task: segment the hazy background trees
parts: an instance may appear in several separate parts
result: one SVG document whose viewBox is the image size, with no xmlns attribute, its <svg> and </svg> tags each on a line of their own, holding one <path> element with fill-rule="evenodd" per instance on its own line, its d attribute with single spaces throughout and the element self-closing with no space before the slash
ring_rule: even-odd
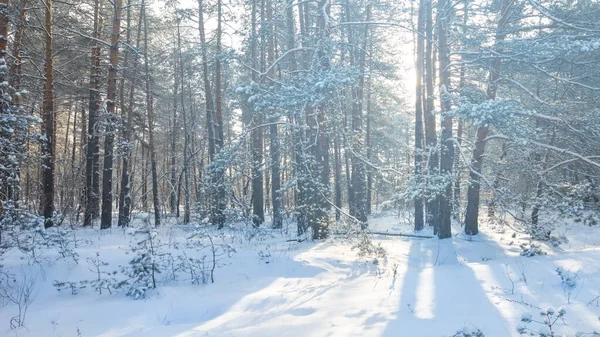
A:
<svg viewBox="0 0 600 337">
<path fill-rule="evenodd" d="M 598 198 L 597 174 L 599 163 L 598 83 L 600 54 L 600 28 L 595 19 L 600 7 L 595 1 L 470 0 L 404 1 L 380 0 L 306 1 L 286 0 L 178 1 L 132 0 L 123 1 L 83 0 L 74 4 L 44 0 L 1 1 L 0 33 L 3 45 L 2 90 L 0 194 L 3 208 L 26 210 L 45 216 L 47 226 L 74 223 L 96 226 L 102 215 L 101 228 L 128 225 L 132 213 L 152 212 L 155 226 L 174 218 L 183 223 L 207 221 L 220 227 L 241 222 L 258 226 L 282 227 L 282 223 L 294 223 L 300 235 L 310 230 L 314 238 L 326 237 L 337 220 L 368 229 L 368 215 L 393 208 L 414 222 L 416 231 L 431 225 L 440 238 L 450 237 L 453 219 L 466 224 L 466 233 L 476 235 L 481 217 L 526 223 L 535 235 L 546 235 L 544 210 L 551 209 L 580 218 L 584 209 L 595 209 Z"/>
</svg>

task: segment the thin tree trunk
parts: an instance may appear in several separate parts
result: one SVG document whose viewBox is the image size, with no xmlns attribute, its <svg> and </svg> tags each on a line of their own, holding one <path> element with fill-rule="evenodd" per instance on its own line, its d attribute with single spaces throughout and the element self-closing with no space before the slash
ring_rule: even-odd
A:
<svg viewBox="0 0 600 337">
<path fill-rule="evenodd" d="M 99 186 L 100 152 L 100 144 L 97 126 L 100 99 L 99 96 L 100 71 L 100 47 L 97 41 L 93 39 L 92 43 L 90 73 L 89 96 L 89 106 L 87 136 L 86 159 L 86 166 L 85 203 L 84 226 L 92 226 L 92 221 L 98 218 L 99 214 L 100 190 Z M 93 38 L 98 39 L 100 35 L 100 19 L 99 14 L 100 0 L 95 0 L 94 11 L 94 27 Z"/>
<path fill-rule="evenodd" d="M 151 164 L 152 189 L 154 212 L 154 226 L 159 227 L 161 223 L 160 204 L 158 186 L 158 174 L 154 135 L 154 126 L 153 95 L 151 89 L 152 88 L 151 83 L 152 79 L 150 75 L 150 68 L 148 54 L 148 25 L 146 11 L 146 7 L 142 6 L 142 13 L 144 20 L 144 61 L 145 69 L 146 91 L 146 98 L 147 116 L 149 132 L 149 148 Z"/>
<path fill-rule="evenodd" d="M 190 177 L 189 162 L 190 152 L 189 148 L 190 139 L 189 120 L 186 113 L 184 98 L 184 82 L 185 80 L 183 59 L 181 51 L 180 21 L 177 24 L 177 40 L 179 61 L 179 65 L 181 88 L 181 106 L 184 124 L 184 147 L 183 151 L 184 155 L 183 163 L 184 187 L 184 216 L 183 223 L 187 225 L 190 221 L 191 206 L 190 205 Z"/>
<path fill-rule="evenodd" d="M 353 202 L 350 209 L 350 214 L 356 218 L 360 223 L 363 230 L 367 227 L 367 191 L 365 165 L 361 156 L 364 149 L 363 110 L 363 103 L 364 91 L 366 54 L 369 32 L 368 25 L 365 25 L 363 36 L 362 47 L 358 55 L 360 76 L 358 85 L 355 91 L 352 113 L 353 147 L 351 160 L 352 166 L 352 174 L 351 178 L 352 184 Z M 366 22 L 369 22 L 371 17 L 371 6 L 370 2 L 367 6 Z"/>
<path fill-rule="evenodd" d="M 253 225 L 256 227 L 264 222 L 264 177 L 262 169 L 263 161 L 263 129 L 257 126 L 262 124 L 262 118 L 261 114 L 257 114 L 252 105 L 250 105 L 251 112 L 250 113 L 250 127 L 252 128 L 251 135 L 252 171 L 252 195 Z M 257 9 L 256 7 L 257 1 L 252 1 L 251 18 L 251 33 L 250 56 L 253 69 L 257 69 L 257 45 L 258 41 L 257 32 Z M 252 70 L 251 77 L 254 82 L 258 81 L 256 71 Z"/>
<path fill-rule="evenodd" d="M 215 110 L 213 123 L 215 128 L 215 156 L 221 151 L 224 145 L 223 118 L 222 103 L 223 105 L 222 88 L 222 66 L 220 56 L 222 50 L 221 46 L 222 34 L 222 0 L 217 0 L 217 27 L 216 48 L 215 85 Z M 224 167 L 214 167 L 213 179 L 212 184 L 216 184 L 215 189 L 215 199 L 213 203 L 212 222 L 217 225 L 219 229 L 223 228 L 225 221 L 224 211 L 226 207 L 225 172 Z M 215 159 L 213 155 L 213 164 Z"/>
<path fill-rule="evenodd" d="M 415 115 L 415 146 L 414 165 L 415 183 L 419 186 L 423 183 L 422 179 L 423 143 L 423 91 L 422 82 L 424 67 L 424 36 L 425 30 L 424 26 L 425 6 L 425 0 L 421 0 L 419 3 L 417 27 L 417 32 L 416 36 L 417 40 L 416 55 L 416 78 Z M 424 229 L 424 217 L 423 201 L 421 197 L 417 196 L 414 201 L 415 213 L 415 220 L 414 229 L 417 231 Z"/>
<path fill-rule="evenodd" d="M 433 45 L 432 0 L 425 0 L 425 32 L 426 36 L 425 57 L 425 70 L 426 98 L 424 108 L 425 133 L 427 160 L 428 164 L 427 169 L 427 176 L 437 175 L 439 162 L 437 151 L 437 140 L 435 115 L 433 115 L 435 98 L 434 87 L 434 68 Z M 427 204 L 427 224 L 434 227 L 434 234 L 437 234 L 437 230 L 439 222 L 439 197 L 430 195 Z M 431 180 L 430 176 L 426 179 Z"/>
<path fill-rule="evenodd" d="M 206 114 L 209 148 L 209 157 L 210 163 L 212 163 L 217 152 L 217 145 L 215 142 L 215 136 L 216 132 L 215 127 L 215 108 L 211 85 L 209 78 L 208 63 L 207 46 L 205 34 L 203 0 L 198 0 L 199 10 L 199 29 L 201 46 L 203 77 L 205 97 Z M 215 193 L 209 193 L 209 200 L 207 200 L 207 204 L 211 212 L 211 216 L 213 215 L 214 203 L 217 202 Z M 220 0 L 218 8 L 220 9 Z M 219 25 L 220 23 L 220 14 L 219 16 Z M 209 183 L 214 183 L 214 181 L 210 181 Z M 212 176 L 211 179 L 215 179 Z"/>
<path fill-rule="evenodd" d="M 171 145 L 170 168 L 170 189 L 169 198 L 170 212 L 172 216 L 177 214 L 178 212 L 179 205 L 177 201 L 177 190 L 176 185 L 177 185 L 176 162 L 176 141 L 178 134 L 178 125 L 177 121 L 178 105 L 178 96 L 179 82 L 180 78 L 177 63 L 178 65 L 179 56 L 181 49 L 180 45 L 178 48 L 179 53 L 177 59 L 173 61 L 174 84 L 173 91 L 173 115 L 171 137 Z M 179 37 L 179 31 L 178 33 L 178 39 Z"/>
<path fill-rule="evenodd" d="M 335 209 L 336 216 L 336 220 L 339 220 L 341 216 L 342 202 L 342 193 L 341 170 L 342 165 L 341 161 L 341 157 L 340 140 L 338 134 L 334 138 L 334 165 L 335 169 L 334 178 L 334 185 L 335 201 L 336 211 Z"/>
<path fill-rule="evenodd" d="M 135 88 L 136 87 L 139 61 L 139 56 L 135 54 L 131 73 L 128 71 L 128 60 L 129 50 L 127 50 L 125 56 L 125 73 L 124 77 L 121 81 L 120 95 L 121 113 L 125 115 L 125 123 L 122 134 L 124 142 L 131 143 L 131 134 L 133 127 L 133 111 Z M 132 148 L 128 148 L 123 158 L 122 176 L 121 183 L 121 188 L 119 202 L 119 209 L 118 226 L 128 226 L 130 222 L 130 217 L 132 201 L 131 194 L 133 181 L 130 162 L 132 158 Z M 124 78 L 131 75 L 131 85 L 128 100 L 129 105 L 125 108 L 124 89 L 125 91 Z M 130 33 L 131 9 L 130 4 L 131 0 L 128 0 L 127 13 L 127 43 L 130 44 Z M 137 29 L 135 49 L 139 48 L 141 36 L 142 19 L 141 10 Z M 141 0 L 141 8 L 145 7 L 145 0 Z"/>
<path fill-rule="evenodd" d="M 17 112 L 20 116 L 24 111 L 21 105 L 21 84 L 23 56 L 23 39 L 25 35 L 25 27 L 27 23 L 27 12 L 29 9 L 29 4 L 27 0 L 20 1 L 19 16 L 16 25 L 16 30 L 14 34 L 13 54 L 14 58 L 9 75 L 9 82 L 13 90 L 12 101 L 14 108 Z M 21 173 L 21 161 L 22 157 L 17 156 L 17 161 L 14 167 L 14 172 L 10 174 L 13 176 L 9 181 L 7 200 L 10 200 L 17 207 L 19 207 L 18 203 L 20 199 L 21 181 L 20 177 Z M 27 129 L 27 123 L 20 122 L 16 124 L 15 133 L 13 140 L 17 155 L 22 155 L 26 154 L 25 148 Z M 6 34 L 8 34 L 8 28 L 9 24 L 8 11 L 3 18 L 2 30 L 7 29 Z M 8 8 L 8 1 L 6 1 L 6 7 Z M 2 50 L 7 50 L 5 45 Z M 8 36 L 3 33 L 2 36 Z M 7 43 L 4 40 L 2 44 Z"/>
<path fill-rule="evenodd" d="M 450 67 L 449 51 L 447 39 L 447 33 L 450 23 L 450 7 L 447 0 L 438 0 L 438 18 L 437 22 L 438 32 L 440 93 L 442 114 L 441 139 L 440 174 L 448 176 L 452 176 L 454 149 L 452 139 L 452 117 L 447 114 L 450 110 L 450 97 L 448 97 L 450 90 Z M 439 225 L 438 238 L 443 239 L 451 237 L 452 189 L 452 184 L 450 179 L 446 184 L 445 191 L 440 197 L 439 220 Z"/>
<path fill-rule="evenodd" d="M 52 53 L 53 41 L 53 28 L 52 17 L 53 11 L 52 0 L 45 0 L 45 65 L 44 69 L 45 77 L 45 81 L 43 95 L 43 121 L 45 138 L 41 147 L 43 159 L 43 165 L 42 169 L 43 173 L 43 195 L 42 210 L 45 221 L 45 228 L 53 226 L 54 206 L 55 160 L 55 126 L 53 68 L 53 57 Z"/>
<path fill-rule="evenodd" d="M 119 43 L 120 32 L 122 0 L 114 0 L 114 10 L 113 27 L 111 40 L 109 73 L 108 78 L 108 85 L 106 105 L 107 107 L 107 120 L 106 133 L 104 141 L 104 160 L 102 180 L 102 201 L 101 224 L 101 229 L 111 228 L 112 224 L 113 181 L 113 172 L 115 121 L 116 106 L 115 102 L 116 96 L 116 84 L 117 80 Z"/>
<path fill-rule="evenodd" d="M 455 156 L 455 168 L 456 166 L 454 193 L 454 211 L 453 213 L 456 220 L 460 219 L 461 191 L 461 173 L 459 156 Z M 459 88 L 464 88 L 466 84 L 466 67 L 464 63 L 466 59 L 462 58 L 463 63 L 460 68 L 459 83 Z M 463 26 L 462 31 L 464 37 L 466 37 L 467 30 L 468 16 L 469 11 L 468 10 L 468 0 L 465 0 L 464 3 Z M 459 148 L 462 146 L 463 130 L 463 121 L 460 119 L 458 119 L 457 134 L 457 140 Z"/>
<path fill-rule="evenodd" d="M 271 186 L 272 208 L 272 224 L 273 228 L 282 228 L 282 217 L 281 213 L 282 203 L 281 193 L 280 142 L 278 132 L 278 127 L 277 123 L 279 119 L 274 117 L 269 119 L 270 139 L 271 169 Z M 275 38 L 274 25 L 272 24 L 273 16 L 272 1 L 266 1 L 266 8 L 267 20 L 269 23 L 269 31 L 271 32 L 268 37 L 267 62 L 270 66 L 274 61 L 275 57 Z M 271 69 L 267 75 L 271 78 L 275 77 L 275 67 L 270 67 Z"/>
</svg>

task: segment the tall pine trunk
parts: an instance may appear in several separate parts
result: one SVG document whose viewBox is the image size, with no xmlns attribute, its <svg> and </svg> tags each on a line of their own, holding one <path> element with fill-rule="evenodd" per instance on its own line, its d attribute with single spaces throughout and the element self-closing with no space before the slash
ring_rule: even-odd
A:
<svg viewBox="0 0 600 337">
<path fill-rule="evenodd" d="M 217 164 L 214 160 L 216 155 L 223 149 L 224 143 L 223 120 L 223 113 L 222 109 L 223 101 L 222 78 L 222 62 L 220 56 L 222 49 L 221 43 L 222 37 L 222 0 L 217 0 L 217 28 L 216 47 L 215 86 L 215 111 L 213 120 L 215 131 L 214 138 L 215 152 L 212 161 L 213 166 L 212 183 L 215 190 L 215 195 L 212 210 L 212 221 L 219 229 L 223 228 L 225 221 L 225 217 L 224 213 L 226 206 L 225 171 L 223 164 Z"/>
<path fill-rule="evenodd" d="M 437 150 L 437 137 L 435 117 L 433 113 L 435 106 L 434 77 L 433 34 L 432 11 L 432 0 L 425 0 L 425 34 L 426 38 L 425 51 L 425 74 L 426 92 L 424 108 L 425 133 L 427 161 L 427 174 L 428 184 L 431 184 L 431 176 L 438 174 L 439 160 Z M 436 235 L 439 222 L 439 197 L 436 195 L 430 195 L 427 204 L 426 220 L 428 225 L 434 227 L 434 232 Z"/>
<path fill-rule="evenodd" d="M 263 132 L 262 128 L 257 126 L 262 124 L 262 116 L 256 112 L 251 104 L 250 106 L 251 111 L 250 115 L 251 137 L 252 171 L 252 198 L 253 220 L 254 226 L 258 226 L 264 222 L 264 178 L 262 170 L 263 160 Z M 252 68 L 257 70 L 257 45 L 258 41 L 257 32 L 257 1 L 252 1 L 251 18 L 251 31 L 250 54 Z M 251 77 L 253 82 L 257 82 L 257 75 L 256 71 L 252 70 Z"/>
<path fill-rule="evenodd" d="M 154 126 L 153 95 L 151 90 L 152 86 L 150 72 L 150 68 L 148 54 L 148 24 L 146 12 L 146 8 L 145 5 L 142 9 L 142 13 L 144 20 L 144 61 L 145 69 L 146 91 L 146 99 L 147 117 L 149 133 L 149 147 L 151 166 L 152 187 L 152 191 L 154 211 L 154 226 L 158 227 L 161 223 L 160 204 L 158 186 L 158 172 L 156 155 L 154 133 Z"/>
<path fill-rule="evenodd" d="M 181 106 L 183 118 L 184 130 L 183 168 L 184 182 L 184 214 L 183 223 L 187 225 L 190 221 L 191 208 L 190 195 L 190 170 L 189 166 L 190 156 L 190 139 L 189 120 L 186 113 L 184 97 L 184 81 L 185 83 L 183 56 L 182 57 L 181 44 L 180 23 L 178 20 L 177 27 L 177 40 L 178 52 L 181 89 L 180 97 L 181 99 Z"/>
<path fill-rule="evenodd" d="M 132 180 L 131 177 L 131 164 L 130 162 L 132 157 L 131 134 L 133 126 L 133 102 L 138 69 L 138 58 L 137 53 L 134 57 L 133 66 L 133 72 L 129 71 L 128 62 L 130 51 L 126 50 L 124 59 L 125 69 L 124 75 L 120 83 L 120 99 L 121 113 L 123 117 L 124 123 L 122 132 L 123 142 L 127 143 L 128 147 L 122 158 L 121 188 L 119 199 L 119 207 L 118 226 L 128 226 L 130 221 Z M 130 44 L 131 38 L 131 0 L 128 0 L 127 11 L 127 44 Z M 131 81 L 130 85 L 129 106 L 126 106 L 125 95 L 125 77 L 129 77 Z M 139 48 L 141 32 L 141 14 L 138 26 L 135 47 Z M 142 9 L 145 5 L 145 1 L 141 1 Z"/>
<path fill-rule="evenodd" d="M 423 183 L 422 179 L 423 143 L 423 91 L 422 82 L 424 67 L 424 37 L 425 29 L 424 25 L 425 7 L 424 0 L 419 1 L 417 28 L 417 32 L 416 36 L 417 40 L 416 55 L 416 78 L 415 115 L 415 148 L 414 165 L 415 183 L 418 187 Z M 423 201 L 421 197 L 417 196 L 414 201 L 415 213 L 415 221 L 414 228 L 416 231 L 424 229 L 424 216 Z"/>
<path fill-rule="evenodd" d="M 272 224 L 273 228 L 282 228 L 282 198 L 281 194 L 280 143 L 278 132 L 278 126 L 277 124 L 280 118 L 274 117 L 269 118 L 271 166 L 271 186 L 272 208 Z M 267 75 L 267 76 L 273 79 L 275 76 L 275 68 L 271 66 L 275 59 L 275 36 L 274 26 L 272 22 L 273 18 L 273 10 L 271 1 L 266 1 L 266 9 L 267 19 L 269 26 L 269 31 L 267 51 L 267 65 L 268 63 L 271 69 Z"/>
<path fill-rule="evenodd" d="M 109 68 L 106 105 L 107 109 L 107 119 L 106 133 L 104 141 L 104 158 L 102 180 L 102 198 L 101 221 L 101 229 L 111 228 L 112 224 L 113 181 L 114 139 L 115 135 L 116 111 L 116 106 L 115 102 L 116 96 L 116 84 L 117 80 L 119 43 L 120 32 L 122 0 L 114 0 L 114 10 L 113 25 L 109 60 L 110 64 Z"/>
<path fill-rule="evenodd" d="M 44 66 L 45 81 L 43 93 L 43 116 L 44 134 L 45 138 L 42 142 L 41 148 L 43 159 L 42 170 L 43 174 L 42 183 L 43 187 L 42 208 L 43 215 L 45 219 L 45 228 L 53 226 L 52 218 L 55 210 L 54 205 L 55 161 L 55 123 L 54 100 L 53 65 L 53 57 L 52 53 L 53 43 L 53 28 L 52 17 L 53 11 L 52 0 L 46 0 L 45 7 L 45 68 Z"/>
<path fill-rule="evenodd" d="M 99 185 L 100 175 L 100 142 L 97 124 L 100 108 L 99 88 L 100 84 L 100 46 L 96 40 L 92 40 L 91 56 L 90 61 L 89 105 L 87 135 L 86 158 L 86 166 L 85 201 L 84 226 L 91 226 L 93 220 L 98 218 L 100 211 L 100 189 Z M 100 0 L 95 0 L 94 7 L 94 28 L 93 37 L 99 39 L 100 23 L 99 11 L 100 5 Z"/>
<path fill-rule="evenodd" d="M 447 114 L 451 108 L 449 95 L 450 89 L 450 66 L 449 51 L 447 39 L 447 31 L 449 30 L 450 8 L 448 0 L 438 0 L 438 17 L 437 24 L 438 30 L 439 62 L 440 93 L 442 117 L 441 138 L 440 174 L 450 177 L 452 174 L 454 150 L 452 136 L 452 117 Z M 444 191 L 440 197 L 439 212 L 439 224 L 438 237 L 442 239 L 451 237 L 452 193 L 452 185 L 451 180 L 446 182 Z"/>
<path fill-rule="evenodd" d="M 478 222 L 480 199 L 480 176 L 482 171 L 483 159 L 485 152 L 486 139 L 489 131 L 489 127 L 487 123 L 478 126 L 475 147 L 474 145 L 471 163 L 470 182 L 467 193 L 467 208 L 465 220 L 465 233 L 469 235 L 474 235 L 478 233 Z M 500 56 L 502 53 L 502 44 L 506 36 L 505 30 L 510 14 L 510 8 L 513 0 L 502 0 L 501 12 L 497 27 L 493 49 L 496 56 L 492 60 L 487 87 L 487 100 L 496 100 L 498 84 L 502 64 L 502 60 Z"/>
<path fill-rule="evenodd" d="M 366 56 L 369 30 L 368 25 L 365 25 L 361 49 L 355 48 L 359 54 L 357 57 L 359 61 L 359 67 L 360 75 L 358 84 L 355 90 L 352 114 L 352 128 L 353 132 L 352 143 L 352 154 L 351 158 L 352 170 L 351 176 L 352 186 L 352 202 L 350 210 L 350 214 L 359 221 L 363 230 L 367 227 L 367 190 L 365 164 L 362 159 L 365 142 L 363 126 L 363 102 L 365 82 Z M 366 11 L 366 22 L 369 22 L 371 17 L 371 6 L 369 2 Z"/>
</svg>

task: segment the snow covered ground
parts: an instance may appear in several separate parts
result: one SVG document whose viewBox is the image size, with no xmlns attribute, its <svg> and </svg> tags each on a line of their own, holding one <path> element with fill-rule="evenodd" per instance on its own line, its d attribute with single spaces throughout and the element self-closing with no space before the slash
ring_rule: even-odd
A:
<svg viewBox="0 0 600 337">
<path fill-rule="evenodd" d="M 29 264 L 18 251 L 11 251 L 4 256 L 4 267 L 15 274 L 35 280 L 34 299 L 27 312 L 25 327 L 10 330 L 9 323 L 18 310 L 14 303 L 6 303 L 0 309 L 0 335 L 30 337 L 99 337 L 286 336 L 450 336 L 464 328 L 479 328 L 487 336 L 519 336 L 517 328 L 524 313 L 531 313 L 536 320 L 541 309 L 565 306 L 566 316 L 552 328 L 562 334 L 575 337 L 577 331 L 590 332 L 600 329 L 600 229 L 576 224 L 557 230 L 570 240 L 557 248 L 541 245 L 547 255 L 521 257 L 519 243 L 527 241 L 507 227 L 484 226 L 480 234 L 471 238 L 459 233 L 449 240 L 413 238 L 376 235 L 374 239 L 387 249 L 387 261 L 374 264 L 371 259 L 359 259 L 349 244 L 334 239 L 323 242 L 289 242 L 287 237 L 278 232 L 264 232 L 251 238 L 247 232 L 229 232 L 222 239 L 237 249 L 231 258 L 224 258 L 215 272 L 215 283 L 193 285 L 184 280 L 169 283 L 149 292 L 146 299 L 134 300 L 120 292 L 98 294 L 91 289 L 82 289 L 76 296 L 65 290 L 59 292 L 53 285 L 53 280 L 74 281 L 95 278 L 85 258 L 99 255 L 111 270 L 130 261 L 129 244 L 130 236 L 118 228 L 102 233 L 96 230 L 77 230 L 79 263 L 59 257 L 55 250 L 44 250 L 37 253 L 42 264 Z M 383 232 L 411 233 L 411 228 L 396 217 L 380 217 L 371 220 L 371 230 Z M 161 229 L 162 240 L 173 250 L 185 241 L 186 230 L 179 227 Z M 571 272 L 575 283 L 568 298 L 568 291 L 555 270 L 560 267 Z M 169 272 L 164 270 L 158 278 L 160 284 Z M 530 327 L 539 329 L 540 324 L 530 323 Z"/>
</svg>

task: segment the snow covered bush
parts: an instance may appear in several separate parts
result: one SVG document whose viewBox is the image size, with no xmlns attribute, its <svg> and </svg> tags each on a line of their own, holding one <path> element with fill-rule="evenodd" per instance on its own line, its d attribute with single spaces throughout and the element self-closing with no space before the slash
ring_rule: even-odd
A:
<svg viewBox="0 0 600 337">
<path fill-rule="evenodd" d="M 520 254 L 521 256 L 530 257 L 540 255 L 546 255 L 547 253 L 542 250 L 541 245 L 531 242 L 527 243 L 524 243 L 520 244 L 521 251 Z"/>
<path fill-rule="evenodd" d="M 108 272 L 102 269 L 110 264 L 101 260 L 100 258 L 100 254 L 96 252 L 96 256 L 93 258 L 87 258 L 88 268 L 96 274 L 96 278 L 89 282 L 90 286 L 101 295 L 103 289 L 107 290 L 112 295 L 112 290 L 120 287 L 121 283 L 114 277 L 117 273 L 117 271 Z"/>
<path fill-rule="evenodd" d="M 89 280 L 71 281 L 64 281 L 54 280 L 53 285 L 58 291 L 69 290 L 72 295 L 77 295 L 81 289 L 85 289 L 89 286 L 101 295 L 103 290 L 108 291 L 110 295 L 115 290 L 119 288 L 124 284 L 123 281 L 118 281 L 115 276 L 119 273 L 116 271 L 106 271 L 105 268 L 110 264 L 100 259 L 100 254 L 97 252 L 94 258 L 90 257 L 86 259 L 88 265 L 88 269 L 95 274 L 94 278 Z"/>
<path fill-rule="evenodd" d="M 11 329 L 25 326 L 25 321 L 27 312 L 35 297 L 36 278 L 24 272 L 23 271 L 19 277 L 3 272 L 0 275 L 0 298 L 4 301 L 11 303 L 17 306 L 17 311 L 16 315 L 12 316 L 9 321 Z"/>
<path fill-rule="evenodd" d="M 561 283 L 563 288 L 564 293 L 567 299 L 568 303 L 570 303 L 573 290 L 577 287 L 579 276 L 577 273 L 571 272 L 560 267 L 555 270 L 561 279 Z"/>
<path fill-rule="evenodd" d="M 450 337 L 485 337 L 485 336 L 481 330 L 477 328 L 465 327 L 463 329 L 458 331 Z"/>
<path fill-rule="evenodd" d="M 186 248 L 194 250 L 196 257 L 190 257 L 185 253 L 178 256 L 180 263 L 180 267 L 190 275 L 193 284 L 208 283 L 208 279 L 214 284 L 214 274 L 217 267 L 224 264 L 226 259 L 232 257 L 236 250 L 233 246 L 224 242 L 222 243 L 215 243 L 215 240 L 206 229 L 200 226 L 195 226 L 193 231 L 187 237 Z"/>
<path fill-rule="evenodd" d="M 554 337 L 555 335 L 554 327 L 558 320 L 563 320 L 566 313 L 566 311 L 563 306 L 556 310 L 552 307 L 548 307 L 547 309 L 540 311 L 541 320 L 537 320 L 529 313 L 523 313 L 521 317 L 521 322 L 525 323 L 517 327 L 517 331 L 522 335 L 538 337 Z M 533 329 L 526 325 L 531 323 L 536 323 L 539 325 Z"/>
<path fill-rule="evenodd" d="M 146 292 L 151 289 L 155 289 L 157 282 L 156 280 L 157 274 L 161 272 L 160 249 L 161 244 L 156 230 L 147 226 L 146 228 L 137 229 L 132 233 L 134 240 L 131 249 L 135 256 L 130 260 L 128 265 L 121 268 L 123 274 L 127 275 L 128 279 L 120 285 L 127 288 L 126 294 L 136 299 L 141 299 L 146 297 Z"/>
<path fill-rule="evenodd" d="M 77 244 L 77 239 L 74 231 L 70 229 L 58 227 L 46 229 L 44 233 L 46 245 L 47 247 L 56 249 L 62 258 L 68 258 L 72 259 L 76 263 L 78 263 L 79 254 L 76 252 Z"/>
</svg>

